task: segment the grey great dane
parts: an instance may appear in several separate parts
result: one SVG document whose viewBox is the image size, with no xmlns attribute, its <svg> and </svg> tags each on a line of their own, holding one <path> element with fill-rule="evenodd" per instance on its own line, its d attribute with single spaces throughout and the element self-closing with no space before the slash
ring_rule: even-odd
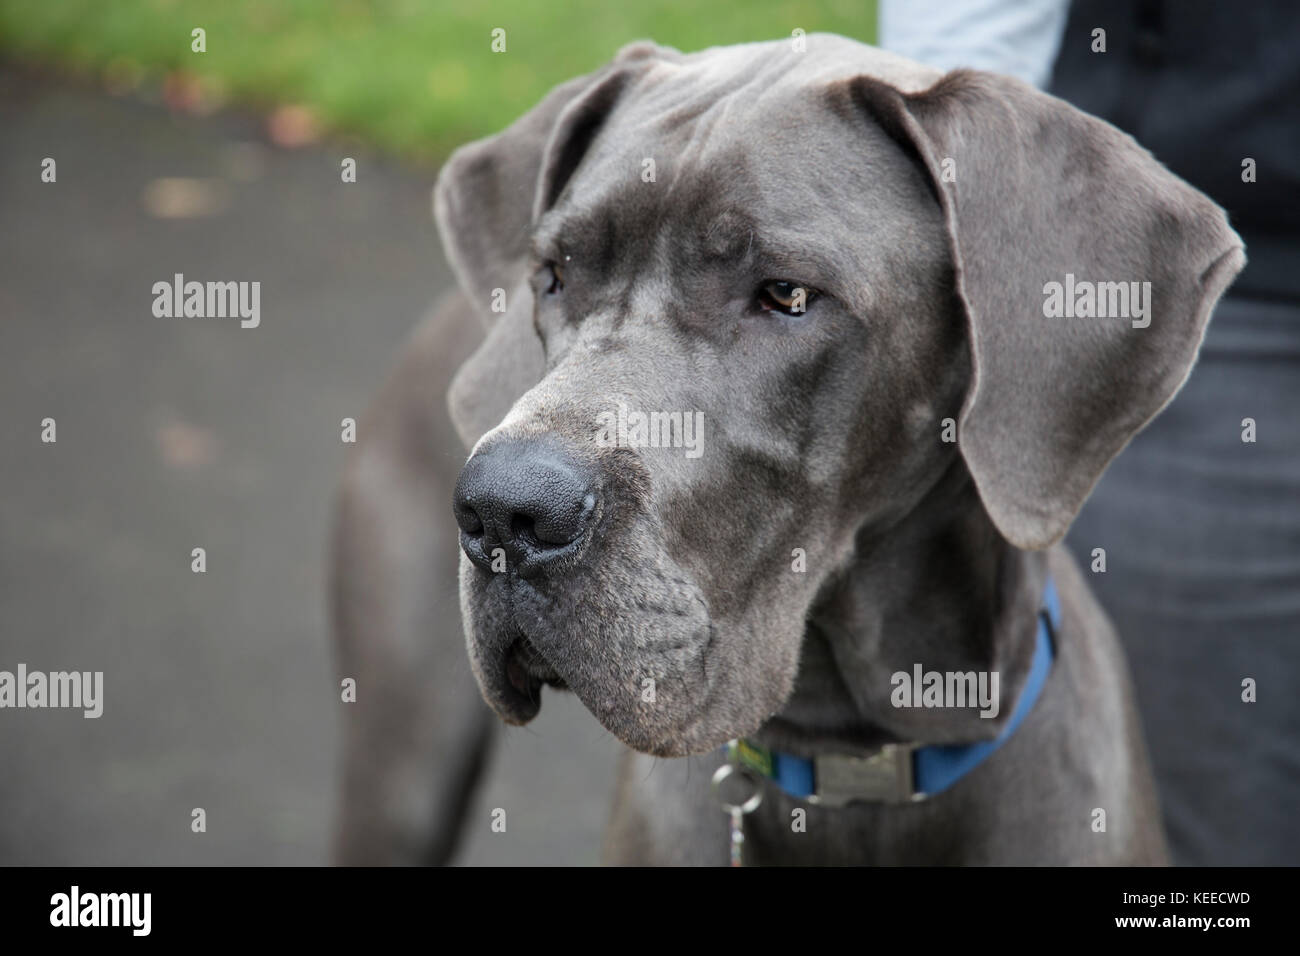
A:
<svg viewBox="0 0 1300 956">
<path fill-rule="evenodd" d="M 605 844 L 608 862 L 721 864 L 729 859 L 728 827 L 710 779 L 724 762 L 763 799 L 743 821 L 745 863 L 1162 863 L 1163 833 L 1124 660 L 1111 626 L 1059 541 L 1111 458 L 1172 398 L 1191 370 L 1213 306 L 1245 260 L 1224 213 L 1121 132 L 1015 80 L 965 70 L 943 74 L 838 36 L 682 52 L 640 42 L 623 49 L 607 67 L 560 86 L 506 131 L 455 152 L 435 187 L 435 216 L 460 288 L 417 333 L 366 421 L 345 478 L 334 548 L 334 615 L 341 674 L 358 678 L 359 702 L 349 713 L 339 859 L 349 862 L 445 861 L 496 721 L 523 725 L 538 712 L 543 687 L 567 688 L 627 748 Z M 998 708 L 942 697 L 966 675 L 997 678 Z M 673 439 L 673 424 L 700 423 L 694 452 Z M 626 425 L 659 414 L 660 443 Z M 938 673 L 935 698 L 899 688 Z"/>
</svg>

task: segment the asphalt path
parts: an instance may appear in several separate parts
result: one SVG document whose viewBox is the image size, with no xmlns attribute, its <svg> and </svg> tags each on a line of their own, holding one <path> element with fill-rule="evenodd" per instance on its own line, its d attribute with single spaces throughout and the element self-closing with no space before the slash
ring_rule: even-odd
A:
<svg viewBox="0 0 1300 956">
<path fill-rule="evenodd" d="M 339 694 L 333 678 L 326 617 L 325 553 L 332 500 L 344 455 L 339 422 L 360 415 L 413 325 L 451 281 L 428 210 L 432 176 L 335 142 L 290 150 L 270 146 L 259 118 L 232 112 L 201 118 L 0 67 L 0 669 L 105 671 L 104 710 L 97 720 L 69 710 L 0 710 L 0 864 L 322 864 L 328 862 L 338 788 Z M 500 740 L 459 860 L 465 863 L 594 863 L 617 746 L 572 698 L 550 697 L 539 721 Z M 194 281 L 260 281 L 259 322 L 155 316 L 153 286 L 179 273 Z M 512 806 L 509 835 L 490 832 L 490 810 Z M 343 184 L 341 157 L 358 159 L 357 183 Z M 192 809 L 205 809 L 206 833 L 192 832 Z M 191 571 L 195 547 L 205 548 L 207 571 Z M 56 160 L 56 182 L 40 181 L 46 157 Z M 41 441 L 46 418 L 54 419 L 57 442 Z"/>
</svg>

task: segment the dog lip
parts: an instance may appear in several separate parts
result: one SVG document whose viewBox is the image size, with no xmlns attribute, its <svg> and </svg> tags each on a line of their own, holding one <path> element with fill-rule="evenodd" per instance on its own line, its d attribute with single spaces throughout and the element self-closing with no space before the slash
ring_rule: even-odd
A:
<svg viewBox="0 0 1300 956">
<path fill-rule="evenodd" d="M 567 689 L 567 684 L 545 657 L 524 635 L 516 638 L 506 651 L 505 660 L 506 675 L 512 687 L 520 693 L 533 698 L 542 684 L 562 689 Z"/>
<path fill-rule="evenodd" d="M 528 724 L 540 711 L 541 682 L 532 677 L 522 668 L 507 658 L 503 663 L 500 677 L 491 700 L 492 706 L 507 723 L 518 725 Z"/>
<path fill-rule="evenodd" d="M 521 695 L 531 696 L 532 687 L 530 678 L 516 655 L 508 654 L 506 660 L 506 676 L 511 686 Z"/>
</svg>

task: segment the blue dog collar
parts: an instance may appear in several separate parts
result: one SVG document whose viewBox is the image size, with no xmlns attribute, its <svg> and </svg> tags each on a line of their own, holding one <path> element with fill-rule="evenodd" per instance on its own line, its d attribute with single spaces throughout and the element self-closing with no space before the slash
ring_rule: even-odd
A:
<svg viewBox="0 0 1300 956">
<path fill-rule="evenodd" d="M 1040 697 L 1053 663 L 1061 618 L 1059 596 L 1050 575 L 1046 582 L 1038 622 L 1035 651 L 1027 681 L 1009 720 L 997 738 L 961 745 L 889 744 L 867 758 L 827 753 L 810 759 L 768 750 L 744 738 L 727 744 L 728 759 L 769 779 L 789 795 L 816 804 L 838 806 L 857 801 L 910 802 L 928 798 L 949 789 L 1002 746 L 1015 733 Z"/>
</svg>

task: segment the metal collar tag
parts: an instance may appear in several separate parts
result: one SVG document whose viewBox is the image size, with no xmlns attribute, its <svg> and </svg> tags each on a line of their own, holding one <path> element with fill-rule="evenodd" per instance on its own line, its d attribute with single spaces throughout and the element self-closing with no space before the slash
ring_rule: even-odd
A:
<svg viewBox="0 0 1300 956">
<path fill-rule="evenodd" d="M 870 756 L 862 757 L 837 754 L 824 754 L 814 757 L 816 792 L 806 797 L 810 803 L 831 807 L 841 807 L 851 802 L 864 800 L 897 803 L 911 802 L 923 797 L 914 793 L 913 764 L 912 755 L 918 745 L 906 743 L 886 745 Z"/>
</svg>

